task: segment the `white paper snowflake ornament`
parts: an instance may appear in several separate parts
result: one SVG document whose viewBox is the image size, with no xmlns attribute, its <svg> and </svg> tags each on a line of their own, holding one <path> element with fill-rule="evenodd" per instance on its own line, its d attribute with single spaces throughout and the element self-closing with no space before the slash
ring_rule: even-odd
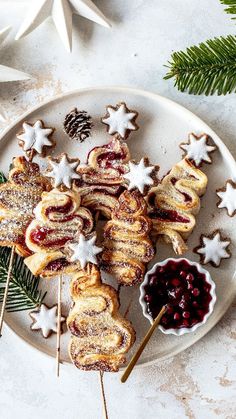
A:
<svg viewBox="0 0 236 419">
<path fill-rule="evenodd" d="M 200 240 L 200 245 L 194 249 L 194 252 L 200 255 L 201 259 L 201 263 L 204 264 L 211 263 L 214 267 L 218 267 L 220 264 L 222 259 L 230 258 L 231 254 L 228 249 L 231 242 L 229 239 L 222 237 L 220 232 L 221 231 L 217 230 L 210 235 L 201 235 Z"/>
<path fill-rule="evenodd" d="M 30 75 L 22 72 L 18 70 L 2 65 L 0 65 L 0 83 L 4 82 L 21 81 L 30 79 L 31 77 Z M 11 29 L 10 25 L 0 31 L 0 47 L 4 41 L 9 33 Z M 4 122 L 6 120 L 6 116 L 4 111 L 2 107 L 0 105 L 0 121 Z"/>
<path fill-rule="evenodd" d="M 90 263 L 97 264 L 97 254 L 99 254 L 103 249 L 97 246 L 96 245 L 96 240 L 97 238 L 95 233 L 91 238 L 86 239 L 84 235 L 80 233 L 78 241 L 70 243 L 67 247 L 69 251 L 71 254 L 70 258 L 70 262 L 72 262 L 79 261 L 82 269 L 84 269 L 86 265 L 90 262 Z"/>
<path fill-rule="evenodd" d="M 43 121 L 37 120 L 35 123 L 31 124 L 25 121 L 22 126 L 22 131 L 17 134 L 17 137 L 19 141 L 19 145 L 25 152 L 31 161 L 35 154 L 38 154 L 44 157 L 46 154 L 47 149 L 55 146 L 55 141 L 51 137 L 55 129 L 51 128 L 45 127 Z"/>
<path fill-rule="evenodd" d="M 195 134 L 191 133 L 190 135 L 189 133 L 189 138 L 187 143 L 182 143 L 180 144 L 180 148 L 185 151 L 184 157 L 188 158 L 191 161 L 198 167 L 203 163 L 212 163 L 212 160 L 209 154 L 216 150 L 217 147 L 215 145 L 211 145 L 209 144 L 210 138 L 208 135 L 204 134 L 197 136 Z"/>
<path fill-rule="evenodd" d="M 91 0 L 39 0 L 31 2 L 29 11 L 18 32 L 15 39 L 18 40 L 32 32 L 35 29 L 45 20 L 50 16 L 51 16 L 61 39 L 64 45 L 69 52 L 72 48 L 72 17 L 73 13 L 77 14 L 106 27 L 111 27 L 110 23 L 102 13 Z"/>
<path fill-rule="evenodd" d="M 156 172 L 158 171 L 159 167 L 157 166 L 149 166 L 149 160 L 146 158 L 142 158 L 138 164 L 131 162 L 129 162 L 129 170 L 124 176 L 123 174 L 124 179 L 128 180 L 129 183 L 128 188 L 129 190 L 137 188 L 138 189 L 140 193 L 144 194 L 149 186 L 150 186 L 154 185 L 156 176 Z"/>
<path fill-rule="evenodd" d="M 57 333 L 57 323 L 58 319 L 57 312 L 58 306 L 56 305 L 50 307 L 44 304 L 42 304 L 38 309 L 30 312 L 29 314 L 33 321 L 33 322 L 30 327 L 32 331 L 41 331 L 43 337 L 46 339 L 53 333 Z M 65 319 L 62 315 L 60 320 L 61 324 L 65 321 Z"/>
<path fill-rule="evenodd" d="M 108 105 L 106 108 L 107 112 L 105 116 L 101 118 L 102 123 L 106 125 L 108 133 L 112 135 L 115 134 L 119 136 L 123 140 L 127 139 L 131 131 L 135 131 L 140 127 L 136 124 L 136 120 L 138 116 L 138 112 L 128 109 L 127 105 L 123 101 L 115 106 Z"/>
<path fill-rule="evenodd" d="M 225 187 L 216 190 L 217 195 L 219 196 L 220 200 L 217 204 L 218 208 L 226 208 L 227 212 L 230 217 L 233 217 L 236 213 L 236 183 L 235 183 L 231 180 L 227 180 Z"/>
<path fill-rule="evenodd" d="M 53 186 L 56 188 L 62 185 L 71 190 L 73 179 L 80 179 L 80 174 L 76 172 L 76 170 L 80 163 L 79 159 L 70 159 L 66 153 L 62 153 L 60 156 L 55 159 L 50 158 L 48 159 L 52 170 L 45 173 L 45 176 L 52 178 Z"/>
</svg>

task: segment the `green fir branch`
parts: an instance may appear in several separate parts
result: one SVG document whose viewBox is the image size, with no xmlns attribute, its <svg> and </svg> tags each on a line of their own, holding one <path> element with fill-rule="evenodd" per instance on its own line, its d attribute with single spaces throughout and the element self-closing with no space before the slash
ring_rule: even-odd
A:
<svg viewBox="0 0 236 419">
<path fill-rule="evenodd" d="M 15 255 L 12 269 L 11 278 L 8 294 L 6 309 L 11 312 L 16 311 L 28 310 L 29 309 L 34 308 L 41 304 L 46 294 L 39 290 L 39 284 L 40 278 L 33 275 L 26 266 L 22 257 Z M 4 247 L 0 249 L 0 302 L 2 302 L 4 293 L 6 280 L 7 276 L 10 257 L 11 249 Z"/>
<path fill-rule="evenodd" d="M 0 173 L 0 184 L 3 183 L 4 183 L 8 180 L 7 179 L 3 173 L 1 171 Z"/>
<path fill-rule="evenodd" d="M 215 38 L 199 44 L 198 46 L 192 46 L 185 51 L 174 52 L 171 57 L 171 61 L 169 61 L 167 67 L 170 69 L 164 78 L 166 80 L 171 78 L 175 78 L 175 86 L 182 92 L 186 91 L 191 94 L 200 95 L 198 94 L 212 95 L 216 93 L 219 95 L 225 95 L 236 91 L 236 36 L 230 35 L 225 37 Z"/>
<path fill-rule="evenodd" d="M 11 281 L 10 281 L 8 294 L 6 307 L 7 311 L 11 312 L 27 310 L 36 307 L 41 304 L 47 294 L 39 290 L 39 284 L 40 278 L 33 275 L 26 266 L 22 257 L 15 255 L 11 275 Z M 4 294 L 6 280 L 7 278 L 11 249 L 6 247 L 0 247 L 0 302 L 2 302 Z M 3 173 L 0 172 L 0 183 L 4 183 L 7 180 Z"/>
<path fill-rule="evenodd" d="M 236 15 L 236 0 L 220 0 L 221 4 L 226 5 L 224 6 L 228 6 L 224 11 L 229 14 Z M 236 19 L 236 16 L 232 17 L 230 18 L 232 19 Z"/>
</svg>

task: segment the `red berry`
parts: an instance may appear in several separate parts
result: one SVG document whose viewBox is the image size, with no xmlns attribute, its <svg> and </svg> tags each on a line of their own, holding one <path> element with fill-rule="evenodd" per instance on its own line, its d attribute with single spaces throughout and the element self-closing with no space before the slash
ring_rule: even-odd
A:
<svg viewBox="0 0 236 419">
<path fill-rule="evenodd" d="M 192 283 L 188 283 L 188 289 L 191 290 L 192 290 L 194 286 L 193 285 Z"/>
<path fill-rule="evenodd" d="M 179 279 L 178 278 L 174 278 L 171 282 L 172 285 L 176 287 L 180 285 L 181 283 Z"/>
<path fill-rule="evenodd" d="M 189 282 L 193 282 L 194 278 L 193 274 L 189 273 L 188 274 L 186 277 L 186 280 Z"/>
<path fill-rule="evenodd" d="M 163 324 L 167 324 L 168 322 L 168 320 L 164 315 L 161 320 L 161 321 Z"/>
<path fill-rule="evenodd" d="M 172 314 L 173 312 L 173 307 L 169 305 L 168 304 L 166 311 L 167 314 Z"/>
<path fill-rule="evenodd" d="M 195 308 L 199 306 L 198 302 L 197 301 L 193 301 L 192 304 L 194 308 L 195 306 Z"/>
<path fill-rule="evenodd" d="M 200 293 L 200 292 L 198 288 L 194 288 L 192 291 L 192 293 L 194 297 L 198 297 Z"/>
<path fill-rule="evenodd" d="M 157 282 L 157 279 L 155 275 L 152 275 L 149 280 L 150 287 L 151 286 L 155 286 Z"/>
<path fill-rule="evenodd" d="M 177 321 L 178 320 L 180 320 L 181 316 L 178 312 L 176 312 L 173 317 L 175 318 L 173 319 Z"/>
<path fill-rule="evenodd" d="M 183 314 L 183 318 L 187 319 L 190 318 L 190 312 L 186 311 L 184 311 Z"/>
<path fill-rule="evenodd" d="M 152 296 L 147 294 L 144 296 L 145 301 L 149 303 L 151 302 L 152 298 Z"/>
<path fill-rule="evenodd" d="M 179 276 L 184 279 L 186 279 L 187 273 L 185 271 L 181 270 Z"/>
<path fill-rule="evenodd" d="M 183 322 L 183 326 L 188 327 L 189 325 L 189 321 L 186 319 L 184 319 Z"/>
</svg>

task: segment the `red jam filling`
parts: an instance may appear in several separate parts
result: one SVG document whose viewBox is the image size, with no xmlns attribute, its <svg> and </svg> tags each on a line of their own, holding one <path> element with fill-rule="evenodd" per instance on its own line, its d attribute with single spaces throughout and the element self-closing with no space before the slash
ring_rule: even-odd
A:
<svg viewBox="0 0 236 419">
<path fill-rule="evenodd" d="M 69 265 L 69 262 L 65 259 L 67 258 L 59 258 L 59 259 L 49 262 L 45 269 L 47 271 L 57 272 L 61 270 Z"/>
<path fill-rule="evenodd" d="M 156 208 L 152 210 L 151 210 L 149 214 L 150 217 L 162 221 L 170 222 L 189 223 L 189 219 L 184 217 L 174 210 L 166 210 L 160 208 Z"/>
<path fill-rule="evenodd" d="M 50 241 L 50 236 L 48 236 L 54 232 L 54 230 L 52 229 L 46 229 L 45 227 L 41 227 L 43 228 L 36 229 L 31 232 L 30 237 L 31 241 L 36 244 L 40 245 L 43 242 L 44 247 L 55 247 L 59 248 L 63 246 L 64 246 L 67 241 L 72 239 L 72 237 L 66 237 L 51 239 Z"/>
<path fill-rule="evenodd" d="M 46 209 L 45 214 L 46 216 L 50 215 L 51 211 L 53 214 L 53 212 L 65 214 L 69 212 L 71 210 L 73 203 L 72 205 L 72 200 L 69 200 L 66 204 L 62 206 L 63 205 L 57 206 L 50 206 Z"/>
<path fill-rule="evenodd" d="M 155 272 L 148 276 L 148 283 L 145 287 L 145 294 L 144 299 L 147 305 L 148 312 L 154 320 L 164 305 L 168 308 L 167 309 L 161 320 L 160 324 L 166 329 L 175 328 L 173 329 L 190 328 L 196 324 L 202 322 L 209 309 L 209 305 L 212 298 L 210 294 L 211 285 L 207 283 L 205 274 L 199 272 L 196 266 L 192 265 L 186 261 L 181 259 L 174 261 L 169 261 L 165 266 L 157 266 Z"/>
</svg>

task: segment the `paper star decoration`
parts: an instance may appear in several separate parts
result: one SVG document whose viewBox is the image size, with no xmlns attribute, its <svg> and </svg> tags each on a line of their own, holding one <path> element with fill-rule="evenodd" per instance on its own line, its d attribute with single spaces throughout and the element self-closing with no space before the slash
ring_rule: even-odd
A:
<svg viewBox="0 0 236 419">
<path fill-rule="evenodd" d="M 218 204 L 218 208 L 226 208 L 229 216 L 234 216 L 236 213 L 236 184 L 234 183 L 230 180 L 228 180 L 225 187 L 217 190 L 216 192 L 217 194 L 220 198 L 220 200 Z"/>
<path fill-rule="evenodd" d="M 0 82 L 6 82 L 17 81 L 26 80 L 31 78 L 31 76 L 27 74 L 12 68 L 6 66 L 0 65 Z M 0 31 L 0 45 L 3 43 L 9 33 L 11 29 L 11 27 L 7 27 Z M 5 121 L 5 116 L 4 112 L 2 108 L 0 108 L 0 120 Z"/>
<path fill-rule="evenodd" d="M 143 157 L 140 162 L 137 164 L 130 162 L 129 163 L 129 172 L 124 175 L 123 177 L 129 181 L 129 184 L 128 188 L 129 190 L 135 188 L 136 188 L 142 193 L 144 192 L 144 188 L 147 186 L 153 185 L 154 181 L 152 177 L 150 176 L 156 167 L 152 166 L 146 167 L 145 162 Z"/>
<path fill-rule="evenodd" d="M 56 333 L 57 331 L 57 305 L 54 306 L 50 308 L 44 304 L 42 304 L 39 309 L 35 311 L 31 311 L 29 314 L 32 319 L 33 319 L 33 323 L 31 325 L 31 329 L 34 330 L 41 330 L 44 338 L 48 338 L 53 332 Z M 62 316 L 60 320 L 62 324 L 65 320 L 66 319 Z"/>
<path fill-rule="evenodd" d="M 54 144 L 54 142 L 48 138 L 53 132 L 53 128 L 44 128 L 42 121 L 38 120 L 32 125 L 26 122 L 23 123 L 23 132 L 16 135 L 19 140 L 19 145 L 22 147 L 24 151 L 35 151 L 39 154 L 43 154 L 44 150 L 44 147 L 52 147 Z"/>
<path fill-rule="evenodd" d="M 103 249 L 97 246 L 96 245 L 96 234 L 91 238 L 90 239 L 86 239 L 84 235 L 80 234 L 78 242 L 68 244 L 68 248 L 72 251 L 72 256 L 70 257 L 70 261 L 72 262 L 79 261 L 82 269 L 84 269 L 86 265 L 86 264 L 90 262 L 94 264 L 97 264 L 97 259 L 96 255 L 100 253 Z"/>
<path fill-rule="evenodd" d="M 106 107 L 107 112 L 105 116 L 101 119 L 104 124 L 108 126 L 108 133 L 112 135 L 115 134 L 119 134 L 122 139 L 127 138 L 130 132 L 139 129 L 135 121 L 138 115 L 137 111 L 131 111 L 127 108 L 126 104 L 122 102 L 116 105 L 115 107 L 111 106 Z"/>
<path fill-rule="evenodd" d="M 210 163 L 212 162 L 211 158 L 208 154 L 216 150 L 216 146 L 209 145 L 208 143 L 209 139 L 208 135 L 204 134 L 198 137 L 194 134 L 193 133 L 189 135 L 189 138 L 188 143 L 184 143 L 180 144 L 180 148 L 186 151 L 185 157 L 189 158 L 188 159 L 193 161 L 197 167 L 201 165 L 202 162 Z"/>
<path fill-rule="evenodd" d="M 69 159 L 67 155 L 64 152 L 59 158 L 55 160 L 49 159 L 52 169 L 50 172 L 46 172 L 45 175 L 54 179 L 54 187 L 57 187 L 61 185 L 65 185 L 69 190 L 71 188 L 73 179 L 80 179 L 80 175 L 76 172 L 76 168 L 77 168 L 79 164 L 79 160 L 77 159 Z"/>
<path fill-rule="evenodd" d="M 42 23 L 46 19 L 51 16 L 58 32 L 64 45 L 69 52 L 72 48 L 72 17 L 73 13 L 80 15 L 88 19 L 106 27 L 110 27 L 111 25 L 105 17 L 91 0 L 38 0 L 36 1 L 32 1 L 29 11 L 18 32 L 15 39 L 18 40 L 30 33 Z"/>
<path fill-rule="evenodd" d="M 215 231 L 211 236 L 206 236 L 202 235 L 200 240 L 202 245 L 195 249 L 195 252 L 202 255 L 201 260 L 202 264 L 207 264 L 209 261 L 213 266 L 217 267 L 220 265 L 221 259 L 225 259 L 230 257 L 232 255 L 227 251 L 227 247 L 231 244 L 230 240 L 224 239 L 221 236 L 219 231 Z"/>
</svg>

